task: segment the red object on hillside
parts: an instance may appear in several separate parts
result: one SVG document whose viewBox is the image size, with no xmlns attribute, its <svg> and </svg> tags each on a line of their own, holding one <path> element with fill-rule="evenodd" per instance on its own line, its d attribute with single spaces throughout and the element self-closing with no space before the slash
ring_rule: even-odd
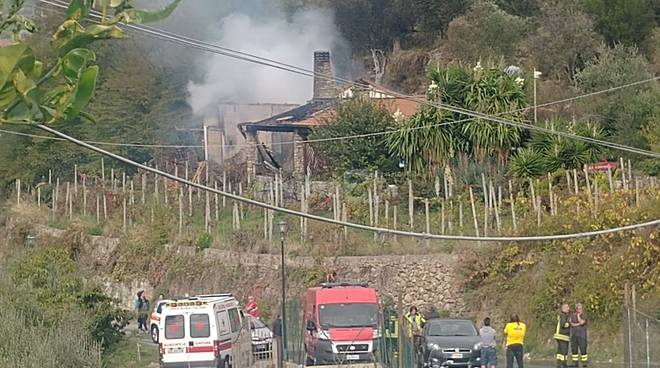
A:
<svg viewBox="0 0 660 368">
<path fill-rule="evenodd" d="M 617 165 L 616 163 L 606 161 L 602 161 L 587 166 L 587 170 L 592 171 L 607 171 L 608 169 L 612 170 L 616 169 Z"/>
</svg>

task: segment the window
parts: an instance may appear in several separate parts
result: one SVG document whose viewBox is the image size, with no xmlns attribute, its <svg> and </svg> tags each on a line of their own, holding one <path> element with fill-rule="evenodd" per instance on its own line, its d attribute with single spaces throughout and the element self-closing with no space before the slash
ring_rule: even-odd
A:
<svg viewBox="0 0 660 368">
<path fill-rule="evenodd" d="M 235 308 L 233 308 L 228 311 L 229 315 L 230 322 L 231 328 L 232 333 L 236 332 L 240 329 L 241 325 L 240 318 L 238 310 Z"/>
<path fill-rule="evenodd" d="M 325 329 L 334 327 L 338 328 L 371 326 L 376 327 L 378 320 L 378 306 L 375 304 L 359 303 L 340 303 L 336 304 L 328 304 L 320 305 L 319 317 L 321 326 Z"/>
<path fill-rule="evenodd" d="M 207 314 L 192 314 L 189 321 L 190 329 L 190 336 L 193 338 L 205 338 L 210 336 L 210 332 L 209 317 Z"/>
<path fill-rule="evenodd" d="M 184 315 L 171 315 L 170 316 L 166 316 L 165 321 L 165 339 L 180 339 L 184 338 L 185 334 L 184 325 Z"/>
<path fill-rule="evenodd" d="M 217 311 L 216 314 L 217 324 L 218 322 L 219 335 L 222 336 L 229 334 L 231 332 L 230 327 L 228 316 L 226 311 Z"/>
<path fill-rule="evenodd" d="M 161 314 L 163 308 L 166 303 L 167 302 L 160 302 L 157 304 L 156 313 Z"/>
</svg>

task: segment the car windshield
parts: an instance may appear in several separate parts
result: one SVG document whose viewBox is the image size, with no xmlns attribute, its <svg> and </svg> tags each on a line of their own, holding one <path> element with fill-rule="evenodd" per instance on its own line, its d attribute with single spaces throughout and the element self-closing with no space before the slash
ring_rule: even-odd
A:
<svg viewBox="0 0 660 368">
<path fill-rule="evenodd" d="M 320 305 L 319 310 L 319 319 L 322 328 L 345 327 L 356 327 L 377 326 L 377 314 L 378 310 L 376 304 L 355 303 L 340 304 L 328 304 Z"/>
<path fill-rule="evenodd" d="M 438 321 L 430 323 L 429 325 L 427 334 L 430 336 L 478 336 L 478 333 L 472 322 L 468 321 L 458 321 L 446 320 L 444 321 Z"/>
</svg>

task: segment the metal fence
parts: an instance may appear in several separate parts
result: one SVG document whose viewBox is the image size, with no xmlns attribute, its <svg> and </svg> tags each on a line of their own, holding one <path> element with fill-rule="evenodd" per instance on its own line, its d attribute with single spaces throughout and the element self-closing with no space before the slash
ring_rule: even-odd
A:
<svg viewBox="0 0 660 368">
<path fill-rule="evenodd" d="M 628 368 L 645 368 L 660 367 L 660 305 L 653 308 L 644 308 L 644 310 L 637 309 L 631 305 L 624 307 L 624 315 L 623 317 L 624 325 L 625 365 Z"/>
<path fill-rule="evenodd" d="M 379 312 L 379 321 L 378 328 L 381 338 L 377 340 L 372 358 L 373 362 L 383 367 L 400 368 L 415 368 L 417 356 L 415 347 L 406 322 L 401 313 L 389 309 Z M 287 362 L 299 365 L 305 365 L 307 356 L 305 349 L 305 336 L 307 332 L 301 304 L 296 302 L 287 303 L 285 336 L 283 340 L 284 348 L 284 358 Z M 348 361 L 336 361 L 337 365 L 349 365 Z"/>
</svg>

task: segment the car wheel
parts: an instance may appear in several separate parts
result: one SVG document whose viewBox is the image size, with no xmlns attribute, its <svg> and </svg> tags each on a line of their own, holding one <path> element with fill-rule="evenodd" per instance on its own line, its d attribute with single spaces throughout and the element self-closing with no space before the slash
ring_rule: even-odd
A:
<svg viewBox="0 0 660 368">
<path fill-rule="evenodd" d="M 159 330 L 157 326 L 155 325 L 154 324 L 151 328 L 151 338 L 153 342 L 157 344 L 159 341 Z"/>
</svg>

